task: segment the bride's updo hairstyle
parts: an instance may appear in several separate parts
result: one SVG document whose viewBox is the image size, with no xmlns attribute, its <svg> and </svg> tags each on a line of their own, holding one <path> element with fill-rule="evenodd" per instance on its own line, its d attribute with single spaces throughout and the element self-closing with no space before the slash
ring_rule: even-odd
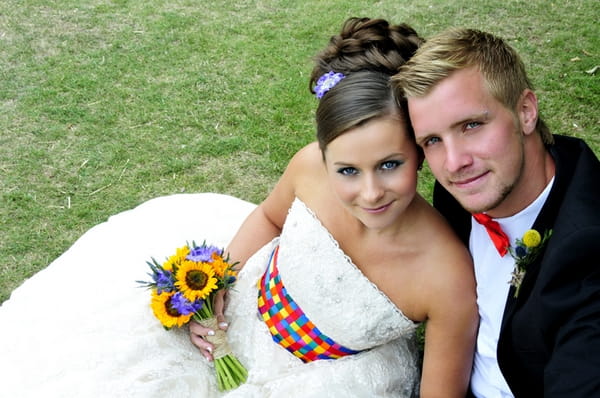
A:
<svg viewBox="0 0 600 398">
<path fill-rule="evenodd" d="M 329 143 L 346 131 L 377 117 L 394 116 L 403 121 L 410 136 L 414 138 L 409 121 L 405 100 L 401 98 L 397 100 L 390 85 L 390 77 L 396 73 L 399 67 L 409 59 L 423 41 L 412 27 L 405 24 L 393 25 L 382 19 L 350 18 L 344 24 L 340 33 L 332 37 L 326 47 L 314 58 L 315 64 L 310 77 L 309 88 L 320 100 L 316 113 L 317 137 L 320 148 L 323 153 Z"/>
</svg>

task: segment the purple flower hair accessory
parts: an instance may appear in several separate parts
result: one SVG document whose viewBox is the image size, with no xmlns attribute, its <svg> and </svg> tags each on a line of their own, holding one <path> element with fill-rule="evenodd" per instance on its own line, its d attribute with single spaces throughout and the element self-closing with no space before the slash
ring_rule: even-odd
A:
<svg viewBox="0 0 600 398">
<path fill-rule="evenodd" d="M 329 72 L 322 75 L 318 80 L 314 89 L 315 93 L 317 99 L 321 99 L 324 95 L 326 93 L 336 85 L 343 79 L 347 76 L 341 73 L 337 73 L 333 71 L 329 71 Z"/>
</svg>

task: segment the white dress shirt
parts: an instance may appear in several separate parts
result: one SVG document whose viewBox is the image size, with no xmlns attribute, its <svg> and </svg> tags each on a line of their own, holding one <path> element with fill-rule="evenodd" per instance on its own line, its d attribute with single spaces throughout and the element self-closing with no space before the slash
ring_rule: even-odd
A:
<svg viewBox="0 0 600 398">
<path fill-rule="evenodd" d="M 515 265 L 513 257 L 508 253 L 502 258 L 498 252 L 484 227 L 472 218 L 469 248 L 473 258 L 477 285 L 477 303 L 479 308 L 480 322 L 471 382 L 471 389 L 476 397 L 487 398 L 510 398 L 514 397 L 500 370 L 497 359 L 497 347 L 503 314 L 510 286 L 511 274 Z M 495 219 L 500 225 L 509 238 L 510 244 L 514 245 L 515 240 L 522 237 L 524 232 L 531 228 L 548 196 L 554 180 L 553 178 L 538 198 L 522 211 L 510 217 Z"/>
</svg>

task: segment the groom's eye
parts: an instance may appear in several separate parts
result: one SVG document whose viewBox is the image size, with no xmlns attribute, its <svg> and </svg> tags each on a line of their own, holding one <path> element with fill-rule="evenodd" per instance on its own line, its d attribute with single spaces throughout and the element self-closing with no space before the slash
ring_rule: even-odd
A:
<svg viewBox="0 0 600 398">
<path fill-rule="evenodd" d="M 476 128 L 480 126 L 482 123 L 476 121 L 472 121 L 467 123 L 466 123 L 464 127 L 464 130 L 471 130 Z"/>
<path fill-rule="evenodd" d="M 422 147 L 427 147 L 435 144 L 442 141 L 441 140 L 439 137 L 431 137 L 429 138 L 423 142 Z"/>
</svg>

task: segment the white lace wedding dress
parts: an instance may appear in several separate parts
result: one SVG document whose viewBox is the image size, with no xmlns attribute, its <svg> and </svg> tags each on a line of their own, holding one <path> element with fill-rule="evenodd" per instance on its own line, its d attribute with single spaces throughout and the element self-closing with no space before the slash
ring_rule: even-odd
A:
<svg viewBox="0 0 600 398">
<path fill-rule="evenodd" d="M 165 331 L 152 314 L 149 304 L 150 294 L 134 281 L 148 279 L 145 261 L 152 257 L 163 259 L 174 253 L 174 249 L 194 240 L 224 247 L 254 205 L 228 196 L 213 194 L 185 194 L 158 198 L 115 216 L 88 231 L 67 251 L 45 269 L 26 281 L 0 308 L 0 395 L 10 397 L 317 397 L 413 397 L 418 389 L 417 349 L 414 340 L 415 324 L 407 318 L 356 268 L 315 216 L 299 199 L 291 208 L 281 236 L 257 252 L 246 264 L 231 295 L 227 313 L 230 324 L 228 338 L 233 352 L 249 371 L 247 383 L 225 394 L 217 391 L 213 369 L 190 343 L 186 328 Z M 279 244 L 279 272 L 288 291 L 315 325 L 339 344 L 361 352 L 335 360 L 320 360 L 304 363 L 275 342 L 257 312 L 257 282 L 265 271 L 271 252 Z"/>
</svg>

